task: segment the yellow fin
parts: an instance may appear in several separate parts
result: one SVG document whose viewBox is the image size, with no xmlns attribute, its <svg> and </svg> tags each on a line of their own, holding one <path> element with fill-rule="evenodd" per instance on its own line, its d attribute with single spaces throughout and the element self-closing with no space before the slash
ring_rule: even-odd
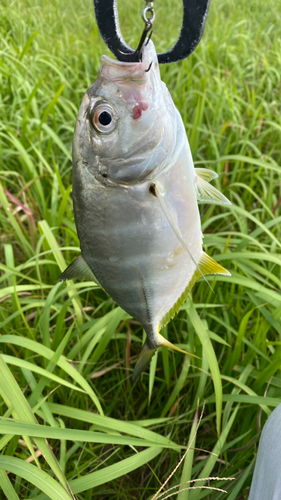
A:
<svg viewBox="0 0 281 500">
<path fill-rule="evenodd" d="M 224 268 L 213 259 L 204 252 L 203 253 L 199 262 L 199 267 L 203 274 L 219 274 L 231 276 L 231 274 Z M 199 274 L 197 279 L 202 275 L 200 274 Z"/>
<path fill-rule="evenodd" d="M 151 358 L 154 354 L 158 347 L 164 346 L 170 348 L 174 350 L 182 353 L 186 355 L 200 359 L 198 356 L 192 354 L 174 345 L 166 339 L 160 334 L 158 332 L 157 337 L 157 347 L 151 348 L 149 345 L 148 339 L 146 339 L 135 367 L 132 376 L 132 382 L 134 383 L 140 375 L 146 368 L 150 362 Z"/>
<path fill-rule="evenodd" d="M 200 359 L 199 357 L 188 352 L 176 346 L 166 339 L 160 334 L 158 332 L 158 334 L 157 338 L 159 347 L 162 346 L 164 346 L 170 348 L 174 350 L 190 356 L 193 357 Z"/>
<path fill-rule="evenodd" d="M 184 291 L 175 303 L 167 313 L 162 318 L 159 323 L 159 327 L 160 329 L 168 323 L 176 314 L 187 297 L 193 286 L 197 280 L 199 278 L 203 275 L 210 274 L 217 274 L 226 275 L 230 276 L 231 274 L 224 268 L 213 259 L 204 252 L 203 253 L 198 263 L 198 267 L 195 271 L 189 283 Z"/>
</svg>

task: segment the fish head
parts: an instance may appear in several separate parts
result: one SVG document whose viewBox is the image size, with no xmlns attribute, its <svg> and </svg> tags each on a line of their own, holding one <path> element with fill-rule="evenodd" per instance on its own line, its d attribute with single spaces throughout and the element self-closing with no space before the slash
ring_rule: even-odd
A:
<svg viewBox="0 0 281 500">
<path fill-rule="evenodd" d="M 175 108 L 169 93 L 165 85 L 161 80 L 157 55 L 153 44 L 150 40 L 143 50 L 142 62 L 133 63 L 125 63 L 103 56 L 101 60 L 101 66 L 97 80 L 88 90 L 83 99 L 77 120 L 73 145 L 74 168 L 87 169 L 88 174 L 93 175 L 98 179 L 105 178 L 112 182 L 126 184 L 134 184 L 140 182 L 153 174 L 157 169 L 162 168 L 175 143 L 177 125 L 175 115 Z"/>
</svg>

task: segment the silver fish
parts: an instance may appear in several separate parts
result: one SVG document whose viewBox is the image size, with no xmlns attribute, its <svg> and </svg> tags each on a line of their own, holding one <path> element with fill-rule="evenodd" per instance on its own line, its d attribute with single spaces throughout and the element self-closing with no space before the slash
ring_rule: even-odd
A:
<svg viewBox="0 0 281 500">
<path fill-rule="evenodd" d="M 140 322 L 148 335 L 133 375 L 134 379 L 141 373 L 158 347 L 164 345 L 180 351 L 158 332 L 177 312 L 197 279 L 204 274 L 230 274 L 203 252 L 201 225 L 197 201 L 229 205 L 229 201 L 208 182 L 218 175 L 207 169 L 194 169 L 192 158 L 183 122 L 160 75 L 157 56 L 151 39 L 144 49 L 141 63 L 123 63 L 103 56 L 98 77 L 83 98 L 76 124 L 73 143 L 73 195 L 75 220 L 81 247 L 81 254 L 63 273 L 59 280 L 81 277 L 94 280 L 126 311 Z"/>
</svg>

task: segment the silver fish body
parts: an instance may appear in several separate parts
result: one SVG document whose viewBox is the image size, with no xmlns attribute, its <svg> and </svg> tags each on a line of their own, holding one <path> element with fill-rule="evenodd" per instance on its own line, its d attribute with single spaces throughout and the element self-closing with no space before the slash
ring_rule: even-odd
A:
<svg viewBox="0 0 281 500">
<path fill-rule="evenodd" d="M 81 247 L 82 260 L 103 288 L 120 306 L 141 323 L 147 333 L 147 341 L 136 374 L 142 370 L 159 344 L 172 346 L 159 334 L 159 330 L 177 311 L 196 279 L 207 272 L 229 274 L 204 253 L 202 247 L 202 237 L 198 201 L 229 204 L 228 200 L 203 179 L 210 180 L 217 175 L 209 171 L 200 170 L 200 177 L 195 171 L 184 125 L 165 85 L 161 80 L 157 57 L 151 40 L 145 49 L 142 63 L 122 63 L 103 57 L 99 76 L 84 96 L 77 120 L 73 144 L 73 195 L 75 220 Z M 79 274 L 75 260 L 60 279 L 66 279 Z"/>
</svg>

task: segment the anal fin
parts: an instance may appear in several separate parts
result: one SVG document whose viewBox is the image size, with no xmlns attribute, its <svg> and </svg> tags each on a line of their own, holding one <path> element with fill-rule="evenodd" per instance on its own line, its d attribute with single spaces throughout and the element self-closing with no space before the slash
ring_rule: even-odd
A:
<svg viewBox="0 0 281 500">
<path fill-rule="evenodd" d="M 75 279 L 76 278 L 84 280 L 95 281 L 100 286 L 99 282 L 90 268 L 85 260 L 82 255 L 79 255 L 67 268 L 60 276 L 58 281 L 62 281 Z"/>
</svg>

